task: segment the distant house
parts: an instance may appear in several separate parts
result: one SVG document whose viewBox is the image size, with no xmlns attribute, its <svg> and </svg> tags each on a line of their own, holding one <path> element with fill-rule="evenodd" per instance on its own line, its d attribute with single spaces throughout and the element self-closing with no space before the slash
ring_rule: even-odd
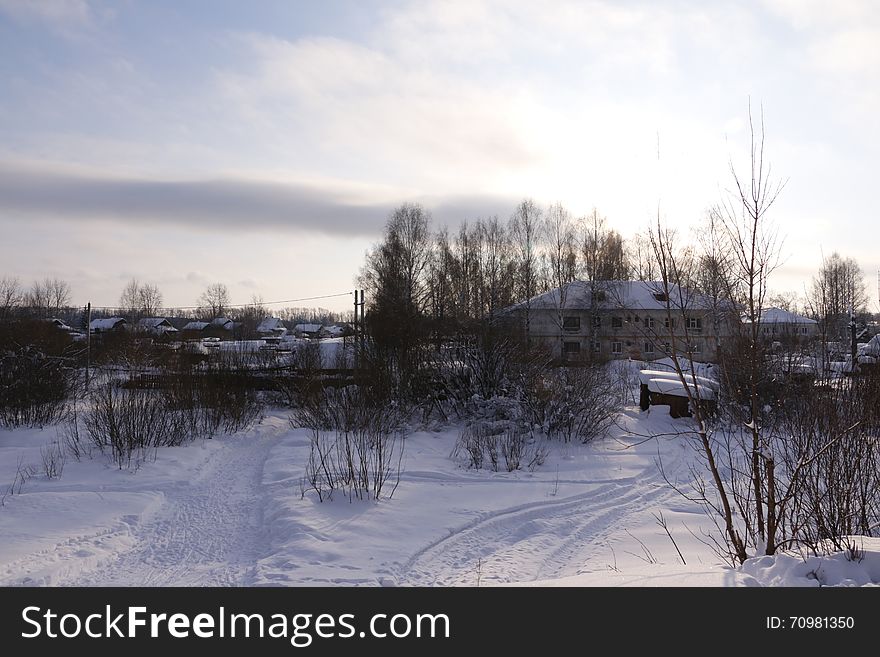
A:
<svg viewBox="0 0 880 657">
<path fill-rule="evenodd" d="M 90 332 L 94 334 L 101 334 L 119 332 L 123 330 L 127 327 L 128 323 L 125 318 L 117 317 L 107 318 L 95 319 L 90 322 L 89 327 Z"/>
<path fill-rule="evenodd" d="M 232 332 L 238 325 L 237 323 L 230 319 L 223 317 L 217 317 L 212 320 L 209 324 L 212 329 L 219 329 L 219 330 Z"/>
<path fill-rule="evenodd" d="M 198 321 L 190 321 L 181 328 L 182 332 L 188 332 L 192 333 L 197 332 L 201 332 L 210 325 L 208 322 Z"/>
<path fill-rule="evenodd" d="M 325 328 L 324 331 L 328 337 L 342 337 L 350 335 L 353 335 L 354 331 L 350 324 L 346 323 L 337 323 Z"/>
<path fill-rule="evenodd" d="M 269 317 L 262 320 L 255 331 L 262 336 L 273 337 L 281 337 L 287 333 L 287 329 L 280 318 Z"/>
<path fill-rule="evenodd" d="M 136 325 L 136 330 L 158 336 L 164 336 L 178 333 L 178 330 L 165 318 L 142 318 Z"/>
<path fill-rule="evenodd" d="M 60 319 L 56 318 L 50 318 L 46 320 L 56 328 L 61 331 L 67 332 L 69 333 L 75 330 L 70 326 L 65 323 Z"/>
<path fill-rule="evenodd" d="M 323 325 L 319 324 L 305 323 L 294 325 L 294 332 L 299 336 L 303 336 L 313 338 L 321 336 Z"/>
<path fill-rule="evenodd" d="M 759 320 L 761 336 L 768 340 L 779 341 L 785 338 L 797 338 L 801 340 L 808 340 L 818 336 L 818 321 L 780 308 L 768 308 L 763 311 Z"/>
</svg>

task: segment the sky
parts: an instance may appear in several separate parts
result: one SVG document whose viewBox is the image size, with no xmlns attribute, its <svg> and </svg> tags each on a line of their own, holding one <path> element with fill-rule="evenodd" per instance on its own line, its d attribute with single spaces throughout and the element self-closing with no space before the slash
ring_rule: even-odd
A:
<svg viewBox="0 0 880 657">
<path fill-rule="evenodd" d="M 877 310 L 877 272 L 880 267 L 873 193 L 880 143 L 880 8 L 871 1 L 757 0 L 750 2 L 537 2 L 516 0 L 420 1 L 158 0 L 0 0 L 0 275 L 16 276 L 24 283 L 54 275 L 70 281 L 74 304 L 113 305 L 130 278 L 158 284 L 169 306 L 191 306 L 209 283 L 224 282 L 234 303 L 296 299 L 351 291 L 367 250 L 378 240 L 390 210 L 404 202 L 422 203 L 437 226 L 496 215 L 505 220 L 526 196 L 545 206 L 560 201 L 577 216 L 596 208 L 625 238 L 642 230 L 658 216 L 686 237 L 732 186 L 730 167 L 748 175 L 749 113 L 765 122 L 765 156 L 773 179 L 786 185 L 768 215 L 783 237 L 781 266 L 770 281 L 774 290 L 803 293 L 824 257 L 835 251 L 857 260 L 865 273 L 872 310 Z M 352 300 L 338 297 L 304 303 L 345 311 Z"/>
</svg>

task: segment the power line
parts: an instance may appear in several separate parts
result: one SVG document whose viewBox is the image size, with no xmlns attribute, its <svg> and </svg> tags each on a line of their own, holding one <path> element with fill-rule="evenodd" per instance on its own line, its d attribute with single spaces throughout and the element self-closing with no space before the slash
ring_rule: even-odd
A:
<svg viewBox="0 0 880 657">
<path fill-rule="evenodd" d="M 227 304 L 226 308 L 239 308 L 258 305 L 263 306 L 287 303 L 291 303 L 339 297 L 352 295 L 354 293 L 350 292 L 314 296 L 301 298 L 272 301 L 262 301 L 258 303 L 232 304 Z M 158 310 L 193 310 L 206 307 L 202 305 L 194 305 L 192 306 L 167 306 L 159 307 Z M 120 305 L 99 306 L 92 304 L 91 309 L 110 310 L 116 310 L 120 309 Z"/>
</svg>

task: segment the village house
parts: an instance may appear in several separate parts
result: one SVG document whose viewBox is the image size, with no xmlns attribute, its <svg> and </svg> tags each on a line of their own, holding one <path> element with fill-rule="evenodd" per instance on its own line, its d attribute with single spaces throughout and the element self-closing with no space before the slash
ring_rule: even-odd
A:
<svg viewBox="0 0 880 657">
<path fill-rule="evenodd" d="M 267 317 L 261 321 L 256 330 L 258 334 L 264 337 L 272 337 L 279 338 L 287 333 L 287 329 L 281 319 L 273 317 Z"/>
<path fill-rule="evenodd" d="M 151 334 L 158 337 L 169 337 L 179 332 L 166 318 L 143 318 L 137 322 L 135 329 L 140 332 Z"/>
<path fill-rule="evenodd" d="M 94 334 L 101 334 L 119 332 L 127 328 L 128 324 L 127 320 L 121 317 L 112 317 L 108 318 L 93 319 L 90 323 L 89 328 L 90 332 Z"/>
</svg>

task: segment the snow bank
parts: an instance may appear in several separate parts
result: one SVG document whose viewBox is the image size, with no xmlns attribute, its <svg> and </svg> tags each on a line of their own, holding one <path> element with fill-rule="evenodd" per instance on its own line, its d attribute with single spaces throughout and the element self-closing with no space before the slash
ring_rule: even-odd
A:
<svg viewBox="0 0 880 657">
<path fill-rule="evenodd" d="M 861 553 L 854 559 L 847 552 L 840 552 L 825 556 L 815 556 L 804 558 L 799 556 L 784 554 L 757 557 L 747 560 L 740 569 L 742 573 L 752 576 L 764 586 L 811 587 L 826 586 L 843 587 L 880 586 L 880 538 L 854 537 L 854 541 Z"/>
</svg>

